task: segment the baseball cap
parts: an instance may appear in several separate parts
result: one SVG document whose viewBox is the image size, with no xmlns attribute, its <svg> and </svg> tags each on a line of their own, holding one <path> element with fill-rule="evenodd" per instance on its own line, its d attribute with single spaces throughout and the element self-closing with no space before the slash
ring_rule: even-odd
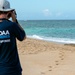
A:
<svg viewBox="0 0 75 75">
<path fill-rule="evenodd" d="M 13 9 L 12 8 L 11 10 L 9 1 L 5 0 L 0 0 L 0 11 L 4 11 L 5 12 L 15 10 Z"/>
</svg>

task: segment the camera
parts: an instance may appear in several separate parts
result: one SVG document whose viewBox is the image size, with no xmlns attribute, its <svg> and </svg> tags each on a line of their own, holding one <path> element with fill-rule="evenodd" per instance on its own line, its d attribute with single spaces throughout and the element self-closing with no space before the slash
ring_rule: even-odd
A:
<svg viewBox="0 0 75 75">
<path fill-rule="evenodd" d="M 9 13 L 7 17 L 10 18 L 11 17 L 11 13 Z"/>
<path fill-rule="evenodd" d="M 14 10 L 10 12 L 9 12 L 7 16 L 9 19 L 12 15 L 12 13 L 14 13 L 17 19 L 17 15 L 15 10 Z"/>
</svg>

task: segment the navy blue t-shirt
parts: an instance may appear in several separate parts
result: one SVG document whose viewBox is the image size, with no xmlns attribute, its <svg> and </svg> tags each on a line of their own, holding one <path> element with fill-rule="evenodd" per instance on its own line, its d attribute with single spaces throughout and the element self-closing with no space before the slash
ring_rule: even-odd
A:
<svg viewBox="0 0 75 75">
<path fill-rule="evenodd" d="M 13 73 L 21 72 L 22 70 L 20 63 L 17 49 L 16 42 L 16 38 L 21 41 L 23 40 L 25 36 L 25 32 L 19 28 L 19 27 L 16 23 L 6 20 L 2 20 L 4 21 L 0 22 L 0 75 L 12 74 L 10 73 L 14 74 Z"/>
</svg>

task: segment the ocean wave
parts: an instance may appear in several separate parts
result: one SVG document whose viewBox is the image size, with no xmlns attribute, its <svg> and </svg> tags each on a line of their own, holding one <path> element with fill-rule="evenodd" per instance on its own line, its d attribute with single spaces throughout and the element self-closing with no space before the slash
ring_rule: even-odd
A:
<svg viewBox="0 0 75 75">
<path fill-rule="evenodd" d="M 36 35 L 31 35 L 33 36 L 27 36 L 30 38 L 38 39 L 42 40 L 44 39 L 40 36 Z"/>
<path fill-rule="evenodd" d="M 51 37 L 47 37 L 35 35 L 31 35 L 33 36 L 28 36 L 26 37 L 36 39 L 43 40 L 53 42 L 61 43 L 68 44 L 75 44 L 75 39 L 65 38 L 61 38 Z"/>
</svg>

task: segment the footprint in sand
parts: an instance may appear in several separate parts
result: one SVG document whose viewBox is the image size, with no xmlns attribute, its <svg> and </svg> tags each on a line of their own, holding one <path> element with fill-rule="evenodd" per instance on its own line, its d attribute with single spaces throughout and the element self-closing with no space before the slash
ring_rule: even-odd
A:
<svg viewBox="0 0 75 75">
<path fill-rule="evenodd" d="M 49 68 L 52 68 L 52 66 L 49 66 Z"/>
<path fill-rule="evenodd" d="M 64 55 L 64 53 L 59 53 L 59 55 Z"/>
<path fill-rule="evenodd" d="M 53 71 L 51 70 L 53 69 L 49 70 L 49 71 Z"/>
<path fill-rule="evenodd" d="M 47 71 L 52 71 L 52 66 L 49 66 L 49 70 Z"/>
<path fill-rule="evenodd" d="M 42 75 L 46 74 L 44 73 L 46 72 L 41 72 Z"/>
<path fill-rule="evenodd" d="M 59 61 L 55 61 L 55 64 L 58 65 L 59 65 Z"/>
<path fill-rule="evenodd" d="M 64 55 L 60 55 L 59 58 L 65 57 L 64 56 Z"/>
<path fill-rule="evenodd" d="M 64 60 L 64 52 L 60 53 L 59 54 L 59 58 L 62 60 Z"/>
<path fill-rule="evenodd" d="M 60 59 L 63 60 L 64 60 L 64 55 L 59 56 Z"/>
<path fill-rule="evenodd" d="M 50 68 L 44 72 L 41 72 L 41 75 L 45 75 L 48 71 L 52 71 L 52 66 L 47 66 Z"/>
<path fill-rule="evenodd" d="M 64 57 L 61 57 L 60 60 L 64 60 Z"/>
</svg>

